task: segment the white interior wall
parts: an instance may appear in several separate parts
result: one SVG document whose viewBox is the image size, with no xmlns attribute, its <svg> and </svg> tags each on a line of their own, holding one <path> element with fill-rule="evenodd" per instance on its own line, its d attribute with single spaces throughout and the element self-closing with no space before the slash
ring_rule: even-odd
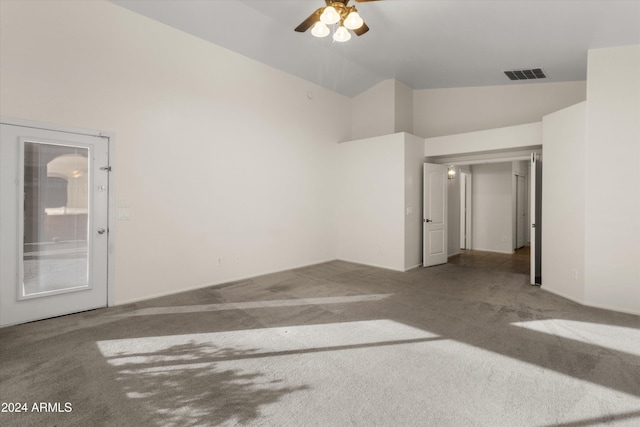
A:
<svg viewBox="0 0 640 427">
<path fill-rule="evenodd" d="M 394 133 L 404 132 L 408 134 L 413 134 L 413 89 L 406 85 L 394 79 L 395 88 L 394 86 L 395 94 L 395 104 Z"/>
<path fill-rule="evenodd" d="M 472 200 L 473 207 L 472 222 L 472 241 L 473 249 L 505 253 L 512 253 L 512 167 L 511 162 L 473 165 L 472 170 L 473 177 Z"/>
<path fill-rule="evenodd" d="M 115 301 L 121 303 L 335 258 L 335 180 L 332 171 L 338 141 L 347 139 L 350 131 L 350 99 L 138 15 L 108 2 L 3 1 L 0 30 L 0 108 L 3 116 L 114 132 L 117 138 L 114 165 L 117 201 L 130 204 L 131 220 L 116 222 L 115 271 Z M 310 89 L 314 94 L 312 101 L 305 96 Z"/>
<path fill-rule="evenodd" d="M 585 272 L 585 303 L 640 314 L 640 45 L 623 47 L 590 50 L 588 57 L 586 173 L 585 227 L 586 231 Z"/>
<path fill-rule="evenodd" d="M 396 132 L 396 80 L 385 80 L 352 98 L 351 103 L 352 107 L 351 116 L 352 121 L 350 137 L 344 140 L 356 140 L 392 134 Z"/>
<path fill-rule="evenodd" d="M 403 133 L 342 143 L 338 145 L 338 154 L 336 168 L 338 200 L 337 207 L 337 259 L 401 271 L 405 269 L 405 194 L 406 189 L 405 166 L 405 137 Z"/>
<path fill-rule="evenodd" d="M 543 117 L 543 148 L 545 155 L 543 162 L 542 222 L 544 226 L 542 242 L 541 263 L 543 288 L 552 292 L 582 303 L 584 302 L 585 267 L 585 228 L 586 156 L 586 103 L 583 102 Z"/>
<path fill-rule="evenodd" d="M 422 264 L 422 249 L 423 235 L 422 228 L 423 224 L 422 220 L 423 202 L 423 175 L 424 153 L 424 139 L 404 133 L 405 145 L 405 165 L 404 169 L 405 183 L 405 256 L 404 270 L 407 270 Z"/>
<path fill-rule="evenodd" d="M 339 195 L 337 215 L 337 259 L 403 271 L 419 266 L 422 261 L 422 171 L 424 159 L 424 139 L 405 133 L 396 134 L 343 143 L 338 146 L 338 169 Z"/>
<path fill-rule="evenodd" d="M 526 149 L 542 145 L 542 122 L 535 122 L 506 127 L 474 132 L 463 133 L 430 138 L 426 138 L 425 143 L 425 157 L 443 156 L 455 154 L 459 155 L 471 153 L 486 152 L 501 150 L 507 150 Z"/>
<path fill-rule="evenodd" d="M 352 100 L 352 124 L 350 140 L 357 140 L 403 132 L 413 134 L 413 89 L 397 80 L 389 79 L 382 82 L 355 96 Z"/>
<path fill-rule="evenodd" d="M 505 76 L 505 85 L 495 86 L 416 90 L 413 95 L 414 105 L 413 134 L 426 138 L 464 133 L 512 126 L 527 123 L 540 122 L 544 115 L 585 100 L 586 96 L 586 85 L 585 81 L 549 83 L 510 83 Z"/>
</svg>

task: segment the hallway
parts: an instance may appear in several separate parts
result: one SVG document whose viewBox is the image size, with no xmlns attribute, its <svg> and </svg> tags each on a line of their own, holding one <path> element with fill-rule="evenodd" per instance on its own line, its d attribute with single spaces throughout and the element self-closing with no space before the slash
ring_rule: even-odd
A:
<svg viewBox="0 0 640 427">
<path fill-rule="evenodd" d="M 464 267 L 477 268 L 498 271 L 508 273 L 515 273 L 528 275 L 530 272 L 530 246 L 525 246 L 519 249 L 513 254 L 506 254 L 475 250 L 462 250 L 460 254 L 449 257 L 448 263 Z"/>
</svg>

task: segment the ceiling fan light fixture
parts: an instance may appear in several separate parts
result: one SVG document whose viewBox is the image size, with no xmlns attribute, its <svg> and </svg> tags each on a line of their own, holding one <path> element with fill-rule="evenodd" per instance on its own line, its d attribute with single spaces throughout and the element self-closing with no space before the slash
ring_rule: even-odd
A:
<svg viewBox="0 0 640 427">
<path fill-rule="evenodd" d="M 351 39 L 353 35 L 361 36 L 369 31 L 369 28 L 362 18 L 359 14 L 355 6 L 348 6 L 349 0 L 325 0 L 326 6 L 318 8 L 308 17 L 293 30 L 301 33 L 311 30 L 312 36 L 319 38 L 327 37 L 333 31 L 333 40 L 337 42 L 345 42 Z M 355 0 L 359 2 L 374 1 L 376 0 Z"/>
<path fill-rule="evenodd" d="M 339 42 L 345 42 L 351 39 L 351 33 L 344 26 L 340 26 L 335 32 L 333 36 L 334 41 Z"/>
<path fill-rule="evenodd" d="M 312 27 L 311 34 L 315 37 L 322 38 L 328 36 L 330 32 L 329 28 L 323 22 L 319 21 Z"/>
<path fill-rule="evenodd" d="M 354 11 L 350 12 L 347 17 L 344 21 L 344 25 L 347 29 L 354 30 L 355 30 L 361 27 L 364 23 L 363 19 L 362 19 L 355 9 Z"/>
<path fill-rule="evenodd" d="M 333 6 L 327 6 L 322 13 L 320 17 L 321 22 L 322 22 L 326 25 L 331 25 L 336 23 L 340 21 L 341 18 L 340 15 Z"/>
</svg>

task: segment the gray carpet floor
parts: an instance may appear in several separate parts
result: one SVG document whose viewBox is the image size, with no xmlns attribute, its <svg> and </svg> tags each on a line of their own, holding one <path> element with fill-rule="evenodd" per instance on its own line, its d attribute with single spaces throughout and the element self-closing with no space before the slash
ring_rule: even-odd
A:
<svg viewBox="0 0 640 427">
<path fill-rule="evenodd" d="M 4 410 L 15 410 L 17 403 L 27 405 L 25 413 L 0 412 L 1 426 L 173 426 L 242 425 L 273 426 L 640 426 L 640 317 L 584 307 L 529 285 L 527 276 L 509 267 L 510 259 L 490 256 L 480 261 L 466 255 L 446 265 L 402 273 L 337 261 L 118 307 L 98 310 L 0 329 L 0 396 Z"/>
</svg>

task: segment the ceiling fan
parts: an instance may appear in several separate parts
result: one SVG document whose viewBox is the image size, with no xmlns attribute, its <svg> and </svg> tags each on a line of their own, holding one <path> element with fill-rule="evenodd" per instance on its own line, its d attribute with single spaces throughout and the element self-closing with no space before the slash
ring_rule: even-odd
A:
<svg viewBox="0 0 640 427">
<path fill-rule="evenodd" d="M 326 6 L 318 9 L 314 12 L 297 27 L 295 29 L 296 32 L 304 32 L 311 28 L 311 34 L 316 37 L 325 37 L 329 35 L 330 31 L 328 25 L 339 24 L 337 29 L 334 33 L 333 38 L 335 41 L 342 42 L 348 41 L 352 36 L 348 30 L 352 30 L 358 37 L 370 30 L 364 22 L 356 10 L 355 6 L 348 6 L 349 0 L 325 0 Z M 358 2 L 378 1 L 376 0 L 354 0 Z"/>
</svg>

